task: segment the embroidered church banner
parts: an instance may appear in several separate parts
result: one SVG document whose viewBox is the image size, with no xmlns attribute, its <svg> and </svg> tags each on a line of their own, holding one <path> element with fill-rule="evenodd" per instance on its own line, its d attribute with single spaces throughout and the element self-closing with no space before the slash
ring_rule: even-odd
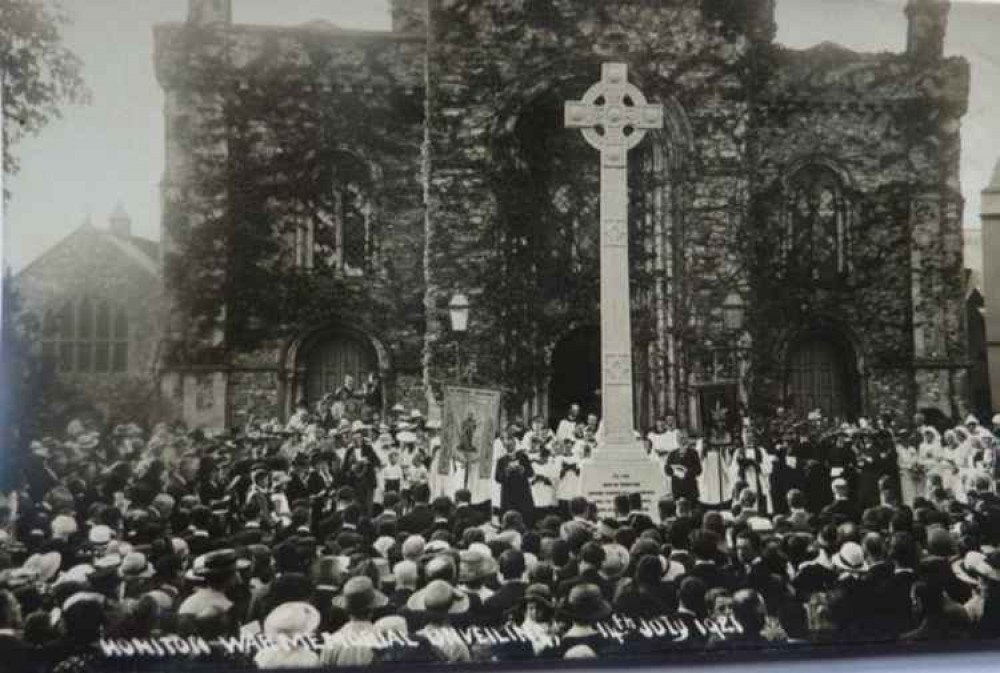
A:
<svg viewBox="0 0 1000 673">
<path fill-rule="evenodd" d="M 478 465 L 479 478 L 491 477 L 493 443 L 499 429 L 502 393 L 498 390 L 468 387 L 446 386 L 444 393 L 444 409 L 442 425 L 442 458 L 439 470 L 443 475 L 448 473 L 452 459 L 472 465 Z"/>
</svg>

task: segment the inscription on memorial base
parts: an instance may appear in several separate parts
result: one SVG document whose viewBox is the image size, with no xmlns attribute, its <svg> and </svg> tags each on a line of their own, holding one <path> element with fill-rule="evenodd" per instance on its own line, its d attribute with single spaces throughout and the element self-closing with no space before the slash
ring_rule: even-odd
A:
<svg viewBox="0 0 1000 673">
<path fill-rule="evenodd" d="M 631 495 L 638 492 L 642 500 L 642 511 L 658 522 L 657 500 L 664 483 L 664 477 L 659 473 L 657 464 L 649 461 L 641 460 L 599 461 L 581 464 L 580 494 L 589 501 L 596 504 L 599 518 L 614 518 L 614 498 L 620 494 Z"/>
</svg>

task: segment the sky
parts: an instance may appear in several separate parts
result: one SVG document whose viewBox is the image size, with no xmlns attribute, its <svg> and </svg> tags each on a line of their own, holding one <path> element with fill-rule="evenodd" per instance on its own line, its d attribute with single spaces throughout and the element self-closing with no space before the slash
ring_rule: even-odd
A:
<svg viewBox="0 0 1000 673">
<path fill-rule="evenodd" d="M 164 166 L 163 96 L 154 74 L 152 28 L 156 23 L 184 21 L 188 0 L 61 0 L 72 21 L 64 30 L 65 43 L 84 60 L 83 76 L 93 95 L 91 105 L 65 108 L 63 117 L 15 148 L 23 166 L 19 174 L 5 178 L 12 196 L 4 215 L 1 255 L 16 273 L 90 217 L 95 226 L 103 227 L 119 202 L 131 216 L 133 234 L 158 240 L 160 216 L 158 186 Z M 1000 151 L 1000 0 L 952 3 L 945 53 L 965 56 L 973 66 L 970 109 L 963 121 L 962 189 L 966 200 L 965 225 L 979 227 L 979 192 L 986 186 Z M 902 51 L 905 47 L 906 24 L 902 0 L 777 0 L 778 43 L 801 49 L 827 40 L 861 51 Z M 235 23 L 295 25 L 323 18 L 346 28 L 389 30 L 388 0 L 233 0 Z"/>
</svg>

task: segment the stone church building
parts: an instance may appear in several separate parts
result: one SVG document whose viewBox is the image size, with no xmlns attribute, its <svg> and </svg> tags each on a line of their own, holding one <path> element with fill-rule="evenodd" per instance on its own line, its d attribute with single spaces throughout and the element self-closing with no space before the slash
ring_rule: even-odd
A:
<svg viewBox="0 0 1000 673">
<path fill-rule="evenodd" d="M 775 42 L 774 0 L 394 0 L 392 32 L 348 31 L 323 21 L 292 28 L 233 25 L 230 0 L 191 0 L 188 22 L 156 27 L 156 73 L 166 96 L 167 158 L 162 187 L 166 284 L 172 308 L 161 384 L 192 424 L 217 427 L 244 422 L 248 416 L 285 417 L 301 398 L 312 402 L 351 375 L 359 382 L 377 374 L 384 400 L 437 414 L 444 386 L 455 381 L 504 389 L 508 413 L 558 418 L 574 400 L 597 410 L 600 384 L 598 273 L 599 162 L 578 132 L 564 128 L 563 107 L 600 78 L 602 62 L 621 61 L 649 102 L 664 105 L 666 123 L 629 154 L 631 284 L 636 422 L 643 427 L 669 410 L 696 429 L 713 410 L 794 408 L 844 416 L 932 409 L 949 416 L 963 411 L 967 393 L 959 158 L 961 121 L 968 101 L 969 69 L 965 59 L 943 56 L 948 0 L 908 0 L 905 53 L 855 53 L 830 42 L 795 51 Z M 469 299 L 468 330 L 453 330 L 448 307 L 456 296 Z"/>
<path fill-rule="evenodd" d="M 106 227 L 96 226 L 90 217 L 68 235 L 21 270 L 14 278 L 14 285 L 26 311 L 36 319 L 40 328 L 41 353 L 63 382 L 80 388 L 97 407 L 105 407 L 130 382 L 150 383 L 155 378 L 159 354 L 163 304 L 159 243 L 133 234 L 131 219 L 120 204 L 110 216 Z"/>
</svg>

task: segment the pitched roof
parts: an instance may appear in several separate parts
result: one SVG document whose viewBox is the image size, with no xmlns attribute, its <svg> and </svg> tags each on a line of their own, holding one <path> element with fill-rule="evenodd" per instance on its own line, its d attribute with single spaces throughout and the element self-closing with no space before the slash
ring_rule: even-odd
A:
<svg viewBox="0 0 1000 673">
<path fill-rule="evenodd" d="M 160 276 L 159 263 L 159 243 L 148 239 L 133 236 L 129 237 L 123 237 L 117 236 L 108 231 L 95 228 L 88 217 L 82 224 L 47 250 L 26 265 L 17 273 L 16 277 L 24 276 L 47 257 L 80 236 L 96 236 L 108 242 L 139 266 L 155 276 Z"/>
</svg>

